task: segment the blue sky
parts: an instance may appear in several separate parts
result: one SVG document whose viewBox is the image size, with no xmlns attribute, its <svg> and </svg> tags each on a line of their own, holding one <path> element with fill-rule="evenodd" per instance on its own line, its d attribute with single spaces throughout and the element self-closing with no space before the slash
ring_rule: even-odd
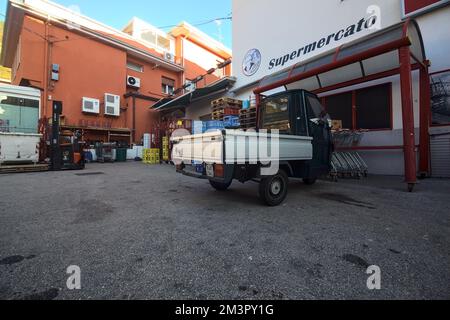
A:
<svg viewBox="0 0 450 320">
<path fill-rule="evenodd" d="M 122 29 L 131 18 L 135 16 L 147 21 L 157 27 L 167 26 L 176 24 L 183 20 L 192 24 L 201 23 L 215 18 L 226 17 L 231 13 L 231 0 L 196 0 L 192 1 L 182 0 L 133 0 L 123 1 L 101 0 L 52 0 L 64 6 L 78 6 L 83 14 L 118 29 Z M 216 23 L 212 23 L 197 27 L 212 37 L 218 40 L 222 39 L 223 43 L 230 48 L 232 44 L 231 31 L 231 20 L 223 20 L 220 27 Z M 7 0 L 0 0 L 0 13 L 5 14 Z M 4 16 L 0 16 L 0 20 L 4 20 Z"/>
</svg>

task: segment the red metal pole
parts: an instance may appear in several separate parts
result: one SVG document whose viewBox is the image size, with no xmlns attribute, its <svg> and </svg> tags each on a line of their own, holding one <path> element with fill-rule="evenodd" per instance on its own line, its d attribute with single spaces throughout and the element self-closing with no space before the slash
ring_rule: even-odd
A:
<svg viewBox="0 0 450 320">
<path fill-rule="evenodd" d="M 260 124 L 259 120 L 260 112 L 260 108 L 261 96 L 259 93 L 255 95 L 256 109 L 256 130 L 259 130 L 259 126 Z"/>
<path fill-rule="evenodd" d="M 420 176 L 424 178 L 429 176 L 431 172 L 430 167 L 430 138 L 429 131 L 431 111 L 431 95 L 430 78 L 428 68 L 425 63 L 425 66 L 420 68 L 420 133 L 419 166 Z"/>
<path fill-rule="evenodd" d="M 405 173 L 405 180 L 408 185 L 409 191 L 413 191 L 414 186 L 417 182 L 417 164 L 415 148 L 414 114 L 413 104 L 412 77 L 411 58 L 409 46 L 404 46 L 399 49 L 400 71 L 401 92 L 402 100 L 402 113 L 403 127 L 404 149 Z"/>
</svg>

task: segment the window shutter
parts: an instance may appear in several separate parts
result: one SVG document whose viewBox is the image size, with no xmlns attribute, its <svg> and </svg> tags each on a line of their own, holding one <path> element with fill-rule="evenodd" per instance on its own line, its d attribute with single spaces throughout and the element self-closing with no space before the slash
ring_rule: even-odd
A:
<svg viewBox="0 0 450 320">
<path fill-rule="evenodd" d="M 162 84 L 165 85 L 173 87 L 175 87 L 175 80 L 163 77 L 162 78 Z"/>
</svg>

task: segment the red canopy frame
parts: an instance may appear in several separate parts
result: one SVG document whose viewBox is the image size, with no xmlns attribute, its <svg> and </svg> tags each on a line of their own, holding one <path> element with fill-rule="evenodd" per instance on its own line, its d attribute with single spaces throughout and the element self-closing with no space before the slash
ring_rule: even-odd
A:
<svg viewBox="0 0 450 320">
<path fill-rule="evenodd" d="M 430 176 L 430 143 L 429 130 L 431 103 L 430 83 L 428 67 L 430 62 L 426 60 L 421 32 L 415 20 L 408 20 L 399 24 L 378 32 L 349 44 L 342 46 L 311 60 L 297 64 L 288 69 L 262 79 L 258 88 L 254 90 L 258 109 L 261 101 L 261 94 L 268 91 L 293 84 L 316 76 L 319 88 L 311 90 L 317 94 L 398 74 L 400 78 L 402 102 L 403 144 L 405 167 L 405 180 L 408 185 L 408 190 L 412 192 L 417 180 L 417 172 L 423 177 Z M 360 63 L 362 76 L 350 79 L 346 81 L 323 87 L 319 78 L 326 73 L 356 63 Z M 420 119 L 419 170 L 417 170 L 413 101 L 412 70 L 420 70 Z M 367 75 L 364 70 L 363 61 L 396 51 L 398 51 L 399 67 Z M 308 64 L 315 65 L 319 61 L 326 61 L 332 55 L 332 62 L 320 65 L 308 70 Z M 364 48 L 366 43 L 372 41 L 377 45 L 365 50 L 358 50 L 358 48 Z M 353 55 L 342 54 L 344 48 L 347 52 L 356 51 Z M 391 40 L 378 45 L 383 39 Z M 294 71 L 303 68 L 303 73 Z"/>
</svg>

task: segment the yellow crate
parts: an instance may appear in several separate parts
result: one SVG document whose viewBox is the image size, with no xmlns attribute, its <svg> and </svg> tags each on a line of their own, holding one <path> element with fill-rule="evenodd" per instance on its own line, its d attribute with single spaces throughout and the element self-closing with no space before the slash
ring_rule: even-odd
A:
<svg viewBox="0 0 450 320">
<path fill-rule="evenodd" d="M 151 148 L 153 149 L 144 149 L 143 152 L 143 162 L 146 164 L 159 164 L 160 162 L 160 150 L 156 148 Z"/>
<path fill-rule="evenodd" d="M 163 161 L 169 161 L 169 152 L 170 154 L 169 147 L 169 137 L 163 137 L 162 145 L 163 143 L 162 152 L 162 157 Z"/>
</svg>

